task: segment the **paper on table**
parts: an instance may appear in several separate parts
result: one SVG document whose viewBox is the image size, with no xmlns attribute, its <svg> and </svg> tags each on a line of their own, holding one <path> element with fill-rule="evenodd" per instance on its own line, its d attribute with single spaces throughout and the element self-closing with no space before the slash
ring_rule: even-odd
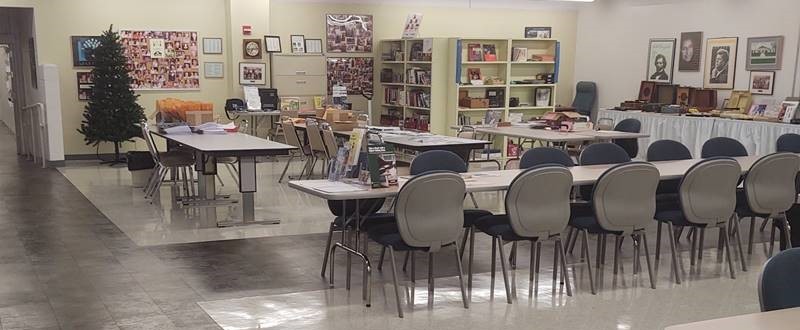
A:
<svg viewBox="0 0 800 330">
<path fill-rule="evenodd" d="M 187 125 L 180 125 L 182 126 L 169 127 L 164 129 L 165 133 L 168 134 L 192 134 L 191 128 Z"/>
<path fill-rule="evenodd" d="M 305 184 L 311 188 L 320 191 L 330 193 L 348 192 L 363 191 L 367 188 L 360 186 L 346 183 L 342 182 L 326 181 L 324 182 L 306 182 Z"/>
</svg>

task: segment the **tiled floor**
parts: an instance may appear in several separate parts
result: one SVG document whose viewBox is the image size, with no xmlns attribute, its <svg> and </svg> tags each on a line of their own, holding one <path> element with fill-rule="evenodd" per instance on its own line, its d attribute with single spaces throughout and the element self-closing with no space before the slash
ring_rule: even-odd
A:
<svg viewBox="0 0 800 330">
<path fill-rule="evenodd" d="M 543 254 L 543 273 L 536 301 L 528 302 L 526 288 L 527 249 L 521 249 L 517 277 L 519 301 L 511 306 L 486 300 L 489 265 L 489 241 L 479 234 L 476 247 L 474 302 L 468 312 L 458 305 L 454 282 L 455 265 L 451 258 L 437 258 L 437 294 L 434 312 L 425 309 L 424 258 L 419 258 L 417 304 L 404 320 L 396 319 L 387 268 L 373 276 L 375 305 L 367 310 L 359 305 L 360 267 L 354 266 L 353 292 L 342 290 L 345 258 L 336 258 L 337 288 L 329 291 L 327 281 L 318 275 L 325 234 L 314 234 L 241 239 L 245 234 L 212 234 L 232 240 L 178 244 L 166 244 L 182 240 L 157 227 L 179 228 L 193 235 L 201 231 L 195 221 L 169 216 L 154 221 L 147 214 L 161 216 L 164 211 L 139 201 L 138 193 L 125 186 L 126 178 L 120 171 L 80 165 L 84 180 L 73 185 L 55 169 L 41 169 L 15 157 L 12 135 L 0 128 L 0 199 L 0 325 L 4 329 L 196 329 L 245 328 L 260 325 L 281 328 L 407 328 L 454 329 L 471 328 L 656 329 L 662 325 L 757 311 L 755 281 L 765 254 L 759 248 L 749 261 L 751 270 L 732 281 L 714 260 L 713 239 L 708 237 L 702 276 L 675 288 L 669 281 L 667 257 L 661 261 L 657 291 L 641 286 L 630 288 L 630 246 L 625 246 L 625 282 L 614 288 L 607 264 L 604 290 L 597 296 L 588 295 L 585 267 L 578 264 L 574 267 L 578 281 L 574 298 L 551 293 L 549 279 L 550 252 Z M 261 212 L 314 213 L 307 218 L 323 226 L 330 219 L 323 202 L 278 186 L 274 195 L 259 195 Z M 131 216 L 128 224 L 115 225 L 103 214 L 117 207 L 121 213 L 139 211 L 144 215 Z M 496 196 L 480 196 L 481 205 L 489 205 Z M 89 200 L 100 200 L 104 194 L 107 204 L 96 207 Z M 502 283 L 498 278 L 496 299 L 502 299 Z M 378 257 L 374 245 L 370 258 Z M 577 256 L 569 258 L 571 264 L 577 263 Z M 259 169 L 272 176 L 275 171 Z"/>
</svg>

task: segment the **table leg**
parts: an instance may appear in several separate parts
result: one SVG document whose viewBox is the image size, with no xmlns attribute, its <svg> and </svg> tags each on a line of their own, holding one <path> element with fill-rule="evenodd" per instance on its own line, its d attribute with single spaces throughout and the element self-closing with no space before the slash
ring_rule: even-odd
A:
<svg viewBox="0 0 800 330">
<path fill-rule="evenodd" d="M 263 224 L 280 224 L 280 219 L 256 220 L 255 215 L 255 195 L 257 188 L 256 162 L 254 156 L 244 156 L 239 158 L 239 190 L 242 195 L 242 221 L 238 222 L 231 220 L 218 223 L 218 227 L 223 227 L 240 225 Z"/>
</svg>

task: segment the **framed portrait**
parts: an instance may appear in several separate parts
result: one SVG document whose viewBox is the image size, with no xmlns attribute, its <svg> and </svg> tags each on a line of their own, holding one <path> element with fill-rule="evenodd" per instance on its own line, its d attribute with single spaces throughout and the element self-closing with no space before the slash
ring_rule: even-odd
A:
<svg viewBox="0 0 800 330">
<path fill-rule="evenodd" d="M 772 36 L 768 37 L 747 38 L 747 53 L 746 70 L 750 71 L 759 70 L 780 70 L 782 65 L 782 60 L 784 37 L 782 36 Z"/>
<path fill-rule="evenodd" d="M 203 50 L 203 54 L 223 54 L 223 43 L 222 38 L 203 38 L 202 41 Z"/>
<path fill-rule="evenodd" d="M 327 52 L 338 53 L 371 53 L 373 48 L 373 15 L 347 14 L 326 14 L 326 28 Z"/>
<path fill-rule="evenodd" d="M 201 71 L 198 54 L 203 46 L 197 32 L 191 31 L 124 30 L 120 30 L 119 34 L 127 59 L 127 67 L 130 71 L 131 87 L 135 90 L 199 90 Z"/>
<path fill-rule="evenodd" d="M 321 54 L 322 52 L 322 39 L 305 39 L 305 49 L 306 53 L 315 54 Z"/>
<path fill-rule="evenodd" d="M 100 43 L 99 36 L 71 36 L 71 42 L 73 58 L 73 66 L 78 67 L 89 67 L 94 66 L 94 62 L 89 51 L 97 47 Z"/>
<path fill-rule="evenodd" d="M 92 72 L 76 72 L 76 78 L 78 89 L 78 100 L 83 101 L 88 101 L 91 96 L 94 85 L 93 76 Z"/>
<path fill-rule="evenodd" d="M 729 38 L 711 38 L 707 40 L 705 54 L 704 81 L 704 88 L 717 89 L 733 89 L 735 76 L 738 41 L 737 36 Z"/>
<path fill-rule="evenodd" d="M 637 100 L 646 102 L 650 102 L 654 100 L 654 95 L 656 86 L 656 82 L 646 81 L 642 81 L 640 85 L 639 95 Z"/>
<path fill-rule="evenodd" d="M 543 39 L 547 39 L 552 38 L 552 27 L 525 27 L 524 33 L 524 37 L 526 38 Z"/>
<path fill-rule="evenodd" d="M 757 95 L 773 95 L 774 89 L 775 71 L 750 71 L 750 78 L 749 89 L 752 94 Z"/>
<path fill-rule="evenodd" d="M 292 53 L 304 53 L 306 52 L 305 45 L 305 39 L 303 35 L 291 35 L 290 38 L 291 45 L 291 49 Z"/>
<path fill-rule="evenodd" d="M 260 39 L 243 39 L 243 59 L 261 59 L 262 57 L 261 43 Z"/>
<path fill-rule="evenodd" d="M 224 62 L 204 62 L 204 74 L 205 78 L 224 78 Z"/>
<path fill-rule="evenodd" d="M 361 95 L 362 91 L 373 91 L 373 57 L 329 57 L 327 60 L 327 82 L 328 94 L 332 94 L 332 87 L 339 85 L 346 87 L 348 94 L 355 95 Z"/>
<path fill-rule="evenodd" d="M 265 52 L 270 53 L 282 53 L 280 36 L 264 36 L 264 46 Z"/>
<path fill-rule="evenodd" d="M 671 83 L 674 65 L 674 58 L 676 42 L 676 39 L 650 39 L 648 51 L 647 81 Z"/>
<path fill-rule="evenodd" d="M 691 97 L 693 92 L 693 88 L 691 87 L 678 87 L 677 89 L 676 102 L 678 105 L 689 106 Z"/>
<path fill-rule="evenodd" d="M 262 63 L 253 63 L 241 62 L 239 65 L 239 75 L 240 85 L 266 85 L 266 64 Z"/>
<path fill-rule="evenodd" d="M 678 64 L 678 70 L 680 71 L 693 72 L 700 71 L 700 65 L 702 53 L 702 40 L 703 32 L 686 32 L 681 33 L 680 44 L 680 50 Z"/>
</svg>

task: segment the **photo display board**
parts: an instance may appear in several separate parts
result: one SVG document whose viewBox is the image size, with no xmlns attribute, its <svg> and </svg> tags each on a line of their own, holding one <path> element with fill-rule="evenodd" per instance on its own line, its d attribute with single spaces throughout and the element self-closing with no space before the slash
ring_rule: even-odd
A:
<svg viewBox="0 0 800 330">
<path fill-rule="evenodd" d="M 197 32 L 184 31 L 121 30 L 119 34 L 128 62 L 128 68 L 132 79 L 131 87 L 136 90 L 161 90 L 165 89 L 178 90 L 196 90 L 200 88 L 200 77 L 198 53 L 198 41 Z"/>
</svg>

